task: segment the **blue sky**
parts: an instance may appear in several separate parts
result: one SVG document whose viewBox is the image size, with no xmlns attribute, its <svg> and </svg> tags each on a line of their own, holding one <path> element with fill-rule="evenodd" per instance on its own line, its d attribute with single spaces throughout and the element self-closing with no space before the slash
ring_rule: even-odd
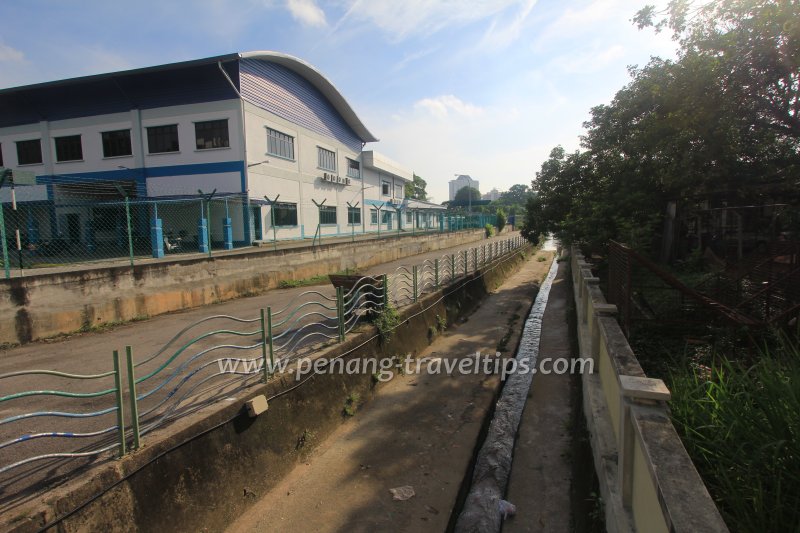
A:
<svg viewBox="0 0 800 533">
<path fill-rule="evenodd" d="M 644 65 L 651 56 L 672 57 L 676 46 L 667 35 L 637 30 L 629 20 L 647 0 L 261 0 L 111 1 L 1 0 L 0 13 L 0 87 L 4 87 L 199 58 L 238 51 L 273 50 L 295 55 L 314 65 L 336 85 L 380 142 L 370 146 L 403 164 L 427 180 L 429 193 L 438 201 L 447 200 L 447 182 L 461 172 L 480 181 L 482 192 L 530 182 L 555 144 L 575 150 L 592 106 L 608 102 L 628 80 L 627 65 Z"/>
</svg>

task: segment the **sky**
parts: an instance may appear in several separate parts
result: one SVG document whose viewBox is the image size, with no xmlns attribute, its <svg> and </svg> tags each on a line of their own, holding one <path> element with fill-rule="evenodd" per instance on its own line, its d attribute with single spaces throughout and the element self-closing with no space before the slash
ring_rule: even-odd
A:
<svg viewBox="0 0 800 533">
<path fill-rule="evenodd" d="M 316 67 L 338 88 L 371 132 L 381 140 L 365 147 L 385 154 L 428 181 L 428 193 L 438 202 L 448 200 L 448 181 L 458 174 L 467 174 L 480 183 L 481 192 L 530 183 L 555 145 L 577 150 L 591 107 L 609 102 L 629 80 L 628 65 L 645 65 L 652 56 L 675 57 L 675 44 L 668 35 L 635 28 L 630 19 L 648 0 L 204 0 L 123 2 L 119 0 L 0 0 L 0 88 L 201 58 L 242 51 L 269 50 L 295 55 Z"/>
</svg>

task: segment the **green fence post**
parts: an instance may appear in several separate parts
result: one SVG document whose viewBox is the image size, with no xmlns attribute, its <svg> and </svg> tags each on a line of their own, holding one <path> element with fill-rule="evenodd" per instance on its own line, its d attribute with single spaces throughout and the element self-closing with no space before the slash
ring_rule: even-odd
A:
<svg viewBox="0 0 800 533">
<path fill-rule="evenodd" d="M 132 236 L 131 218 L 130 209 L 130 203 L 129 198 L 127 195 L 125 198 L 126 221 L 127 225 L 127 232 L 129 252 L 130 264 L 133 268 L 134 264 L 133 241 Z"/>
<path fill-rule="evenodd" d="M 211 218 L 210 213 L 211 201 L 210 197 L 206 203 L 206 229 L 208 245 L 208 254 L 210 258 L 212 255 L 211 226 Z"/>
<path fill-rule="evenodd" d="M 4 217 L 4 209 L 2 203 L 0 203 L 0 239 L 2 239 L 2 256 L 5 272 L 5 278 L 8 279 L 10 278 L 10 267 L 8 250 L 6 233 Z"/>
<path fill-rule="evenodd" d="M 138 404 L 132 352 L 132 348 L 129 344 L 126 348 L 126 355 L 128 380 L 131 412 L 133 435 L 133 448 L 137 450 L 140 446 L 140 430 L 138 410 Z"/>
<path fill-rule="evenodd" d="M 383 304 L 385 310 L 388 307 L 389 297 L 389 288 L 387 275 L 383 273 L 382 277 L 383 293 Z"/>
<path fill-rule="evenodd" d="M 455 279 L 456 275 L 456 270 L 455 254 L 451 254 L 451 274 L 450 272 L 451 277 L 451 281 Z"/>
<path fill-rule="evenodd" d="M 262 307 L 260 310 L 261 344 L 263 363 L 262 371 L 265 384 L 268 381 L 270 373 L 270 366 L 267 360 L 267 340 L 268 336 L 265 311 Z"/>
<path fill-rule="evenodd" d="M 418 295 L 418 266 L 414 265 L 412 269 L 412 273 L 413 277 L 412 281 L 413 283 L 413 301 L 416 302 Z"/>
<path fill-rule="evenodd" d="M 476 246 L 474 249 L 473 247 L 473 261 L 474 271 L 478 271 L 478 250 Z"/>
<path fill-rule="evenodd" d="M 468 273 L 468 250 L 465 249 L 463 252 L 464 252 L 464 275 L 466 276 Z"/>
<path fill-rule="evenodd" d="M 434 263 L 434 274 L 435 290 L 439 290 L 439 259 L 437 258 Z"/>
<path fill-rule="evenodd" d="M 119 353 L 116 349 L 113 352 L 114 377 L 115 389 L 115 396 L 117 411 L 117 420 L 119 443 L 119 456 L 121 457 L 125 455 L 126 451 L 126 444 L 124 418 L 124 412 L 122 396 L 122 391 L 120 371 Z"/>
<path fill-rule="evenodd" d="M 338 331 L 339 343 L 344 342 L 344 333 L 345 327 L 344 323 L 345 319 L 344 314 L 343 287 L 336 287 L 337 311 Z"/>
</svg>

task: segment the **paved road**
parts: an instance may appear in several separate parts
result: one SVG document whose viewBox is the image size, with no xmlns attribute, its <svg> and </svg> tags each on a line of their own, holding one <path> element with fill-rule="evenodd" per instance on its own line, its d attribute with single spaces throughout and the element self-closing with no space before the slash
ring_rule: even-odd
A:
<svg viewBox="0 0 800 533">
<path fill-rule="evenodd" d="M 260 336 L 220 335 L 198 342 L 167 363 L 167 354 L 174 354 L 188 339 L 200 337 L 212 328 L 251 332 L 259 330 L 259 322 L 237 323 L 226 320 L 215 320 L 188 331 L 163 354 L 154 357 L 178 332 L 211 315 L 230 315 L 253 321 L 258 319 L 260 309 L 270 306 L 274 309 L 284 308 L 306 291 L 313 290 L 328 296 L 334 296 L 334 289 L 328 285 L 269 291 L 261 295 L 175 313 L 116 327 L 107 331 L 82 334 L 0 351 L 0 374 L 33 369 L 45 369 L 71 373 L 96 374 L 112 370 L 112 350 L 123 352 L 126 345 L 133 345 L 135 361 L 153 360 L 137 368 L 136 374 L 140 377 L 164 365 L 167 373 L 176 372 L 176 378 L 158 390 L 155 378 L 139 387 L 138 393 L 154 391 L 139 407 L 144 422 L 158 422 L 164 414 L 158 409 L 182 379 L 181 366 L 195 368 L 211 356 L 260 357 Z M 0 508 L 18 504 L 33 495 L 29 488 L 43 482 L 56 483 L 75 469 L 104 457 L 53 462 L 41 461 L 0 475 Z M 91 419 L 40 417 L 0 425 L 0 445 L 22 435 L 50 431 L 96 432 L 116 425 L 115 413 L 111 412 Z M 0 403 L 0 419 L 34 411 L 84 412 L 101 410 L 113 405 L 113 395 L 107 394 L 99 398 L 66 398 L 58 396 L 37 396 Z M 97 449 L 100 439 L 105 446 L 114 446 L 115 433 L 110 431 L 102 435 L 83 439 L 43 438 L 0 449 L 3 458 L 0 467 L 33 455 L 65 450 L 88 451 Z M 87 381 L 66 380 L 49 376 L 28 377 L 0 380 L 0 396 L 33 389 L 57 389 L 79 394 L 113 388 L 113 377 Z M 192 378 L 201 385 L 181 388 L 175 396 L 188 395 L 180 408 L 183 413 L 224 392 L 213 374 L 218 374 L 218 366 L 209 364 L 203 371 Z M 406 258 L 367 269 L 366 274 L 389 274 L 402 267 L 434 260 L 444 255 L 517 236 L 512 233 L 470 244 Z M 212 347 L 226 345 L 255 346 L 248 350 Z"/>
</svg>

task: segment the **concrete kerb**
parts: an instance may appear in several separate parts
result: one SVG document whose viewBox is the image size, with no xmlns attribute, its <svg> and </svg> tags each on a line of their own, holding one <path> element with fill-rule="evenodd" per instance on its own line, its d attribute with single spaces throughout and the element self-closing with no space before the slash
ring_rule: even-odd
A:
<svg viewBox="0 0 800 533">
<path fill-rule="evenodd" d="M 615 317 L 616 307 L 607 303 L 596 285 L 598 281 L 593 275 L 577 249 L 572 249 L 573 284 L 578 318 L 580 355 L 589 354 L 596 359 L 597 374 L 581 376 L 584 395 L 584 410 L 589 428 L 595 462 L 606 513 L 606 526 L 609 531 L 727 531 L 725 524 L 683 446 L 669 419 L 666 406 L 670 394 L 662 380 L 646 378 Z"/>
<path fill-rule="evenodd" d="M 284 375 L 265 384 L 255 384 L 237 394 L 236 401 L 229 404 L 221 403 L 197 416 L 154 432 L 141 449 L 118 460 L 94 467 L 33 509 L 20 509 L 5 516 L 0 530 L 18 533 L 34 531 L 69 513 L 59 527 L 69 530 L 131 530 L 131 516 L 139 531 L 186 530 L 208 528 L 221 531 L 229 519 L 248 505 L 247 492 L 267 490 L 310 451 L 311 447 L 298 451 L 297 438 L 306 431 L 313 431 L 320 441 L 341 422 L 343 399 L 354 391 L 368 401 L 377 385 L 371 375 L 326 375 L 309 377 L 302 387 Z M 449 325 L 471 311 L 480 300 L 523 262 L 523 253 L 516 253 L 488 265 L 479 273 L 473 274 L 400 310 L 400 333 L 385 346 L 372 326 L 352 335 L 344 342 L 319 351 L 317 357 L 333 358 L 340 355 L 350 358 L 381 354 L 417 352 L 428 343 L 427 331 L 442 316 L 446 316 Z M 242 411 L 245 401 L 262 394 L 271 399 L 268 411 L 257 419 L 251 419 Z M 265 473 L 264 477 L 255 479 L 250 475 L 256 469 Z M 240 497 L 244 485 L 245 498 Z"/>
</svg>

